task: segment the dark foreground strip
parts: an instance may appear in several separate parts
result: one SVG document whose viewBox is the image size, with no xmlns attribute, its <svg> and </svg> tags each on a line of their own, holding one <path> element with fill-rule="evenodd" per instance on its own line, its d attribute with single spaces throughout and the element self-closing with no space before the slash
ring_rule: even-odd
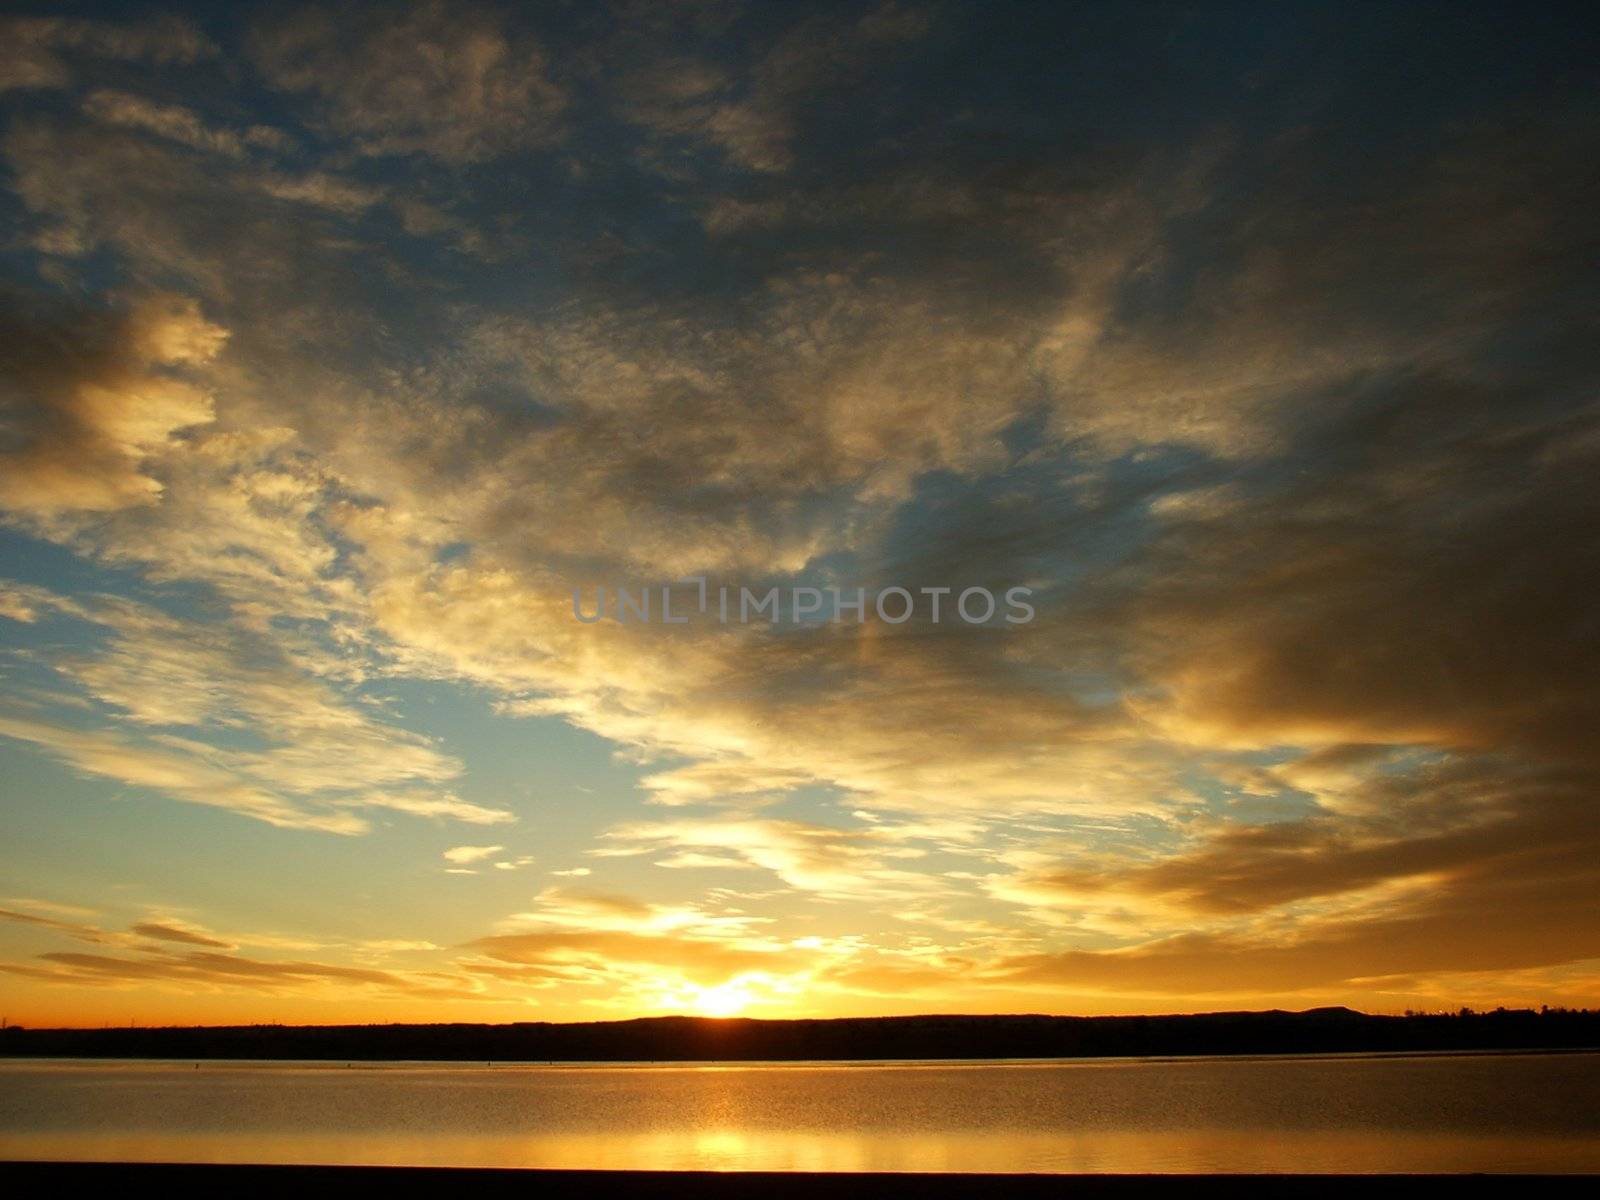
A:
<svg viewBox="0 0 1600 1200">
<path fill-rule="evenodd" d="M 843 1174 L 581 1171 L 441 1168 L 80 1163 L 0 1163 L 0 1186 L 14 1196 L 42 1196 L 61 1189 L 158 1188 L 223 1194 L 349 1193 L 351 1189 L 391 1189 L 398 1194 L 460 1192 L 468 1197 L 514 1195 L 530 1200 L 548 1197 L 691 1197 L 701 1200 L 879 1197 L 1059 1197 L 1065 1200 L 1106 1200 L 1141 1197 L 1224 1198 L 1284 1197 L 1370 1200 L 1391 1196 L 1414 1200 L 1421 1190 L 1451 1197 L 1488 1195 L 1538 1198 L 1594 1195 L 1600 1177 L 1504 1175 L 1043 1175 L 864 1173 Z"/>
</svg>

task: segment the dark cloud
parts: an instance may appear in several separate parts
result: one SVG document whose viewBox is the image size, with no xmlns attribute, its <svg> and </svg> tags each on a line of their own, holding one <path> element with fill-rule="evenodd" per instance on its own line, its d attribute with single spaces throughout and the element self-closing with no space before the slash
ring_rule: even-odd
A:
<svg viewBox="0 0 1600 1200">
<path fill-rule="evenodd" d="M 99 943 L 111 940 L 109 935 L 98 929 L 84 924 L 8 909 L 0 909 L 0 919 L 64 934 L 77 940 L 93 943 Z"/>
<path fill-rule="evenodd" d="M 231 943 L 188 929 L 166 923 L 148 921 L 137 923 L 131 927 L 131 932 L 150 939 L 223 949 L 234 949 Z"/>
<path fill-rule="evenodd" d="M 1090 863 L 1037 874 L 1028 882 L 1042 892 L 1059 891 L 1065 904 L 1111 892 L 1196 915 L 1254 914 L 1302 901 L 1332 898 L 1394 882 L 1419 882 L 1438 895 L 1476 886 L 1488 878 L 1518 876 L 1541 860 L 1580 860 L 1593 851 L 1597 831 L 1588 814 L 1596 798 L 1596 781 L 1588 773 L 1512 767 L 1502 762 L 1461 759 L 1405 771 L 1378 771 L 1337 797 L 1337 808 L 1296 820 L 1213 829 L 1186 851 L 1137 865 Z"/>
<path fill-rule="evenodd" d="M 422 1 L 401 12 L 374 7 L 365 20 L 347 8 L 338 15 L 312 6 L 267 18 L 252 38 L 255 58 L 266 77 L 278 88 L 318 96 L 333 132 L 353 138 L 363 153 L 379 155 L 421 153 L 454 163 L 471 162 L 551 140 L 559 131 L 557 120 L 566 102 L 563 90 L 548 77 L 548 56 L 532 38 L 509 32 L 492 8 Z"/>
<path fill-rule="evenodd" d="M 69 61 L 78 58 L 120 61 L 141 60 L 159 65 L 186 64 L 217 55 L 219 48 L 190 21 L 167 13 L 138 22 L 120 23 L 64 17 L 6 17 L 0 25 L 0 90 L 57 88 L 69 85 L 73 74 Z"/>
<path fill-rule="evenodd" d="M 1287 918 L 1259 934 L 1184 934 L 1116 952 L 1082 950 L 1019 957 L 995 964 L 993 978 L 1006 982 L 1048 984 L 1076 989 L 1182 995 L 1307 993 L 1326 995 L 1373 987 L 1383 991 L 1383 980 L 1418 975 L 1510 971 L 1600 959 L 1600 939 L 1587 898 L 1595 887 L 1593 844 L 1577 850 L 1554 849 L 1543 855 L 1525 856 L 1514 873 L 1467 878 L 1432 902 L 1393 906 L 1381 915 L 1325 922 Z"/>
<path fill-rule="evenodd" d="M 450 980 L 435 973 L 412 975 L 346 965 L 297 960 L 280 961 L 203 951 L 174 955 L 150 955 L 138 958 L 71 952 L 50 952 L 37 956 L 44 965 L 0 963 L 0 971 L 62 983 L 109 986 L 143 982 L 157 982 L 189 986 L 239 988 L 275 994 L 289 994 L 328 985 L 368 987 L 397 996 L 471 998 L 475 991 L 464 981 Z"/>
<path fill-rule="evenodd" d="M 1467 751 L 1503 750 L 1594 765 L 1595 673 L 1600 664 L 1600 632 L 1587 597 L 1600 581 L 1600 554 L 1588 532 L 1600 518 L 1600 497 L 1590 482 L 1600 467 L 1600 411 L 1573 393 L 1583 365 L 1561 361 L 1559 346 L 1537 377 L 1485 383 L 1424 373 L 1375 387 L 1355 415 L 1300 449 L 1288 471 L 1237 492 L 1235 503 L 1216 515 L 1175 513 L 1144 559 L 1139 594 L 1129 602 L 1145 671 L 1171 689 L 1174 719 L 1202 733 L 1248 743 L 1414 742 Z"/>
<path fill-rule="evenodd" d="M 183 376 L 182 369 L 209 362 L 225 343 L 227 332 L 205 320 L 194 302 L 171 296 L 151 296 L 122 311 L 73 307 L 55 301 L 13 294 L 0 298 L 0 462 L 0 505 L 46 518 L 63 510 L 101 511 L 156 502 L 162 485 L 144 470 L 145 459 L 158 456 L 180 430 L 210 422 L 213 414 L 210 394 Z"/>
</svg>

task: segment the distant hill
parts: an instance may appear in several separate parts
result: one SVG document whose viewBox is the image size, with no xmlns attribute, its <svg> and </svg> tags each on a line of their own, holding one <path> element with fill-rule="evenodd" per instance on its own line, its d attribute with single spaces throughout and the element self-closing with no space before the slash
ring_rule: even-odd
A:
<svg viewBox="0 0 1600 1200">
<path fill-rule="evenodd" d="M 0 1030 L 0 1056 L 135 1057 L 193 1059 L 516 1061 L 718 1061 L 1030 1058 L 1600 1048 L 1600 1012 L 1511 1010 L 1443 1015 L 1374 1016 L 1336 1007 L 1308 1010 L 1113 1017 L 927 1015 L 904 1017 L 785 1020 L 666 1017 L 613 1022 L 332 1026 L 277 1026 Z"/>
</svg>

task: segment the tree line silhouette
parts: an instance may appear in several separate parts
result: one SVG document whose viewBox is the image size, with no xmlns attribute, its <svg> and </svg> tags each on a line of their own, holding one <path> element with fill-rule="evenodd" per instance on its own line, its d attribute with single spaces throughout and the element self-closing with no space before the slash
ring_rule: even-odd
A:
<svg viewBox="0 0 1600 1200">
<path fill-rule="evenodd" d="M 324 1026 L 126 1027 L 95 1029 L 26 1029 L 13 1026 L 0 1030 L 0 1056 L 203 1059 L 495 1061 L 499 1062 L 955 1059 L 1559 1049 L 1600 1049 L 1600 1011 L 1558 1009 L 1368 1015 L 1343 1007 L 1297 1012 L 1274 1011 L 1148 1016 L 947 1015 L 790 1020 L 666 1017 L 595 1023 L 413 1024 Z"/>
</svg>

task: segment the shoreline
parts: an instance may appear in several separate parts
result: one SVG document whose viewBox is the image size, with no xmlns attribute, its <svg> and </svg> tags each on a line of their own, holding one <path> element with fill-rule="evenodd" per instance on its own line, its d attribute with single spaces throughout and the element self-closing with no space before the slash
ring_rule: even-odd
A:
<svg viewBox="0 0 1600 1200">
<path fill-rule="evenodd" d="M 1322 1061 L 1518 1057 L 1600 1054 L 1600 1046 L 1339 1051 L 1302 1051 L 1179 1054 L 920 1058 L 720 1059 L 645 1059 L 493 1060 L 414 1058 L 288 1058 L 260 1056 L 230 1058 L 182 1056 L 0 1054 L 0 1065 L 17 1063 L 66 1064 L 188 1064 L 217 1067 L 262 1064 L 287 1067 L 341 1069 L 412 1067 L 435 1069 L 512 1070 L 593 1068 L 600 1069 L 814 1069 L 819 1067 L 913 1069 L 922 1067 L 971 1068 L 1123 1064 L 1175 1065 L 1204 1062 Z"/>
</svg>

